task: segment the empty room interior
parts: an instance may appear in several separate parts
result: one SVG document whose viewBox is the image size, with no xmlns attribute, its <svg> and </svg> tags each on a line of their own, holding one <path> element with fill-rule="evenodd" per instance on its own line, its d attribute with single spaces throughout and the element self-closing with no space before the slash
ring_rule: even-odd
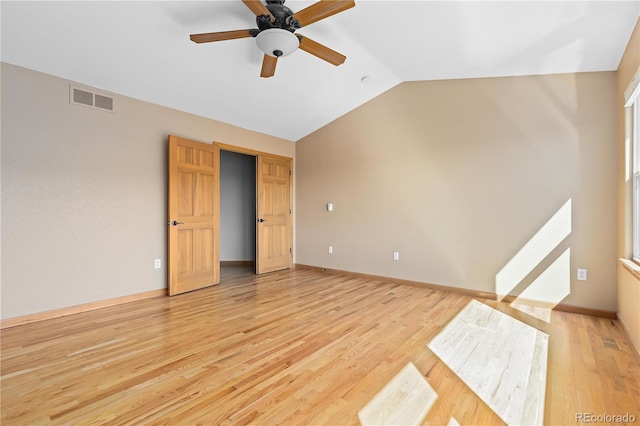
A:
<svg viewBox="0 0 640 426">
<path fill-rule="evenodd" d="M 1 36 L 0 281 L 1 298 L 0 423 L 8 425 L 44 424 L 559 425 L 595 423 L 634 424 L 640 421 L 640 1 L 394 1 L 354 0 L 90 1 L 0 1 Z"/>
</svg>

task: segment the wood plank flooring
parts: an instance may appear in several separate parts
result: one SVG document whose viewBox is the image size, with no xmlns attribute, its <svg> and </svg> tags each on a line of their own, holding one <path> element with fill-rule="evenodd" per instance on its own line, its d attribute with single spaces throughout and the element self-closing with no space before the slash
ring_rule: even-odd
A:
<svg viewBox="0 0 640 426">
<path fill-rule="evenodd" d="M 426 346 L 472 299 L 464 296 L 417 287 L 298 269 L 256 276 L 243 267 L 224 267 L 221 285 L 181 295 L 144 300 L 1 330 L 1 421 L 3 425 L 44 424 L 158 424 L 179 425 L 202 424 L 297 424 L 314 425 L 359 424 L 358 413 L 411 362 L 439 396 L 423 420 L 423 424 L 503 424 L 502 420 L 448 367 Z M 554 311 L 548 323 L 498 301 L 477 300 L 549 335 L 544 424 L 576 424 L 576 413 L 632 415 L 640 422 L 640 361 L 618 321 Z"/>
<path fill-rule="evenodd" d="M 450 368 L 498 415 L 508 424 L 517 425 L 542 425 L 544 410 L 544 401 L 547 371 L 548 335 L 532 327 L 478 301 L 472 299 L 444 328 L 427 346 L 432 351 Z"/>
</svg>

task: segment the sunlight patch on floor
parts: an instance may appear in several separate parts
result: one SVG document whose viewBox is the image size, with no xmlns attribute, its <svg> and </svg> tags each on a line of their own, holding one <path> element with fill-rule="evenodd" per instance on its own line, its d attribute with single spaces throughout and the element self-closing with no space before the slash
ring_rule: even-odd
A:
<svg viewBox="0 0 640 426">
<path fill-rule="evenodd" d="M 427 346 L 506 423 L 512 425 L 528 424 L 533 425 L 542 424 L 543 419 L 545 394 L 548 347 L 548 335 L 482 303 L 472 299 L 458 314 Z"/>
<path fill-rule="evenodd" d="M 377 425 L 419 425 L 433 405 L 438 396 L 413 363 L 408 363 L 358 414 L 362 426 Z"/>
<path fill-rule="evenodd" d="M 546 322 L 550 324 L 551 318 L 551 314 L 552 308 L 546 307 L 536 306 L 528 301 L 520 301 L 518 297 L 517 299 L 510 304 L 511 307 L 520 311 L 530 316 L 537 318 Z"/>
</svg>

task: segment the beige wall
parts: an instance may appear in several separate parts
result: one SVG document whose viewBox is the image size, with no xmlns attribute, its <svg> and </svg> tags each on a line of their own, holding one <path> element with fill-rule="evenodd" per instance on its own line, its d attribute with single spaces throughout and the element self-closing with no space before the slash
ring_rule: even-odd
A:
<svg viewBox="0 0 640 426">
<path fill-rule="evenodd" d="M 295 143 L 115 94 L 115 114 L 69 105 L 69 81 L 2 63 L 2 225 L 1 306 L 3 319 L 158 289 L 166 288 L 166 191 L 167 135 L 172 134 L 206 142 L 215 141 L 290 157 L 295 157 Z M 154 258 L 162 258 L 163 269 L 154 269 Z"/>
<path fill-rule="evenodd" d="M 618 241 L 618 257 L 629 260 L 632 254 L 631 229 L 631 180 L 625 175 L 631 160 L 626 158 L 626 147 L 627 133 L 625 123 L 624 93 L 636 71 L 640 66 L 640 19 L 636 25 L 619 66 L 618 71 L 617 100 L 618 122 L 618 158 L 619 162 L 618 177 L 618 194 L 619 216 Z M 620 264 L 618 268 L 618 317 L 629 333 L 636 347 L 640 353 L 640 280 Z"/>
<path fill-rule="evenodd" d="M 509 294 L 549 294 L 549 302 L 616 311 L 616 74 L 612 72 L 403 83 L 296 143 L 297 179 L 297 263 L 485 291 L 496 292 L 498 278 L 508 283 Z M 588 268 L 588 281 L 576 281 L 576 268 Z M 326 202 L 334 203 L 334 212 L 326 211 Z M 400 252 L 400 261 L 393 261 L 392 251 Z M 327 254 L 328 245 L 334 246 L 334 255 Z"/>
</svg>

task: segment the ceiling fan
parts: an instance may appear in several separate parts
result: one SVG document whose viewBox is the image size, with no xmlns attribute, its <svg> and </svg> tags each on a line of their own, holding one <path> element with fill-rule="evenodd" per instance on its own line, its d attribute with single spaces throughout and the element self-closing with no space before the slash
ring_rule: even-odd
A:
<svg viewBox="0 0 640 426">
<path fill-rule="evenodd" d="M 321 0 L 298 12 L 294 12 L 284 5 L 285 0 L 266 0 L 266 5 L 260 0 L 241 0 L 256 16 L 257 29 L 251 29 L 195 34 L 190 35 L 190 39 L 197 43 L 203 43 L 252 37 L 256 38 L 256 44 L 264 53 L 260 77 L 272 77 L 275 73 L 276 64 L 279 57 L 289 55 L 299 48 L 336 66 L 343 63 L 347 57 L 335 51 L 300 34 L 294 34 L 297 29 L 308 25 L 346 10 L 355 6 L 355 0 Z"/>
</svg>

